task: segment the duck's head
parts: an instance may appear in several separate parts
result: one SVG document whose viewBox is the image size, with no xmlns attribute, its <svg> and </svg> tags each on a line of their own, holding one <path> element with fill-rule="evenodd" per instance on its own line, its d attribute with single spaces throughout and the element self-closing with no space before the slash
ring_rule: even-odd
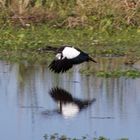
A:
<svg viewBox="0 0 140 140">
<path fill-rule="evenodd" d="M 62 53 L 57 53 L 55 57 L 56 57 L 57 60 L 61 60 L 63 57 Z"/>
</svg>

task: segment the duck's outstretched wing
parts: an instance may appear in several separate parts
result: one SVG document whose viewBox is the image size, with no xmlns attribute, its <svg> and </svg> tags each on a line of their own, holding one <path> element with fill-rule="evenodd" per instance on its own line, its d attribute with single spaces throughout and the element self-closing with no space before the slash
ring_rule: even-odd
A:
<svg viewBox="0 0 140 140">
<path fill-rule="evenodd" d="M 97 100 L 95 98 L 91 99 L 84 100 L 73 97 L 69 92 L 63 89 L 58 87 L 55 87 L 53 88 L 49 91 L 49 93 L 53 99 L 57 102 L 65 103 L 70 104 L 72 104 L 78 106 L 79 109 L 81 110 L 89 106 L 94 102 Z"/>
<path fill-rule="evenodd" d="M 49 66 L 50 70 L 56 73 L 61 73 L 65 72 L 71 68 L 72 68 L 73 64 L 70 59 L 69 61 L 67 58 L 63 58 L 65 59 L 62 59 L 58 60 L 60 59 L 55 59 L 51 62 Z"/>
<path fill-rule="evenodd" d="M 62 103 L 68 102 L 72 102 L 73 100 L 73 98 L 71 94 L 65 90 L 61 88 L 57 87 L 52 88 L 49 92 L 49 93 L 54 100 L 58 102 L 59 101 L 64 102 Z"/>
</svg>

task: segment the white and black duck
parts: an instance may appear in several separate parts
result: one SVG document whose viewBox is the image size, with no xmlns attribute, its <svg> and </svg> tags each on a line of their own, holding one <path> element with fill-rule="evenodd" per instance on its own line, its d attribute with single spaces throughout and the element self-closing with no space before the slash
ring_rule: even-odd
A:
<svg viewBox="0 0 140 140">
<path fill-rule="evenodd" d="M 98 63 L 86 53 L 81 50 L 77 48 L 75 48 L 71 46 L 64 46 L 60 47 L 60 48 L 56 50 L 56 54 L 55 58 L 51 63 L 49 66 L 50 70 L 56 73 L 63 73 L 67 71 L 68 70 L 73 67 L 73 65 L 79 64 L 84 62 L 93 61 L 94 63 Z"/>
</svg>

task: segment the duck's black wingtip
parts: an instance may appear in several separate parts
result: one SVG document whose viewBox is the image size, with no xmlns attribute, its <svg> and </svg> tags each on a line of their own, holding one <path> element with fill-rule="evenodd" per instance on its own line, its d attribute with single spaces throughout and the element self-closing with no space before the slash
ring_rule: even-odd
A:
<svg viewBox="0 0 140 140">
<path fill-rule="evenodd" d="M 49 68 L 52 72 L 57 73 L 63 73 L 67 71 L 71 68 L 72 68 L 73 65 L 72 64 L 69 60 L 65 59 L 61 60 L 53 60 L 49 66 Z"/>
<path fill-rule="evenodd" d="M 57 66 L 57 62 L 54 60 L 53 60 L 48 67 L 49 67 L 50 70 L 55 73 L 61 73 L 61 69 Z"/>
</svg>

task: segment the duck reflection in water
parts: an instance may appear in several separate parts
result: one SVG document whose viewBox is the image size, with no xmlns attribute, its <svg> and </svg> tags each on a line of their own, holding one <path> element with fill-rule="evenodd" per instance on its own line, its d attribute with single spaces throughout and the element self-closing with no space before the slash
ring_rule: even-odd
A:
<svg viewBox="0 0 140 140">
<path fill-rule="evenodd" d="M 83 100 L 73 97 L 70 93 L 63 89 L 58 87 L 55 87 L 53 88 L 49 91 L 50 96 L 52 97 L 55 102 L 57 102 L 58 106 L 57 113 L 59 113 L 65 117 L 66 118 L 74 117 L 76 114 L 86 108 L 94 102 L 97 100 L 94 98 L 90 100 Z"/>
</svg>

